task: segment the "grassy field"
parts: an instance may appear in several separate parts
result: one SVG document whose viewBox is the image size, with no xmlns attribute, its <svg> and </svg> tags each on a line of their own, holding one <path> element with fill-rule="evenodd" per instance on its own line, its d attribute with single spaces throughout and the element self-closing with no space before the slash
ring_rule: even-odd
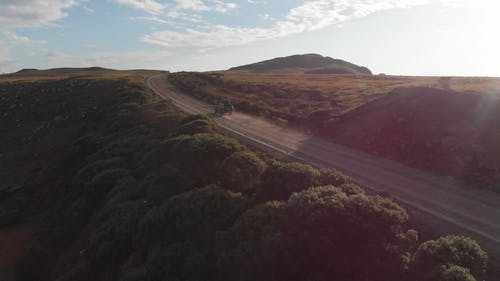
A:
<svg viewBox="0 0 500 281">
<path fill-rule="evenodd" d="M 62 68 L 45 70 L 29 69 L 22 70 L 16 73 L 3 75 L 0 75 L 0 83 L 36 82 L 53 80 L 74 79 L 110 80 L 119 79 L 125 79 L 136 82 L 143 80 L 152 75 L 160 73 L 162 71 L 143 70 L 135 70 L 123 71 L 96 67 L 92 68 Z"/>
<path fill-rule="evenodd" d="M 293 73 L 268 73 L 264 74 L 245 72 L 225 72 L 222 80 L 227 83 L 233 83 L 241 85 L 255 85 L 275 87 L 287 91 L 305 91 L 318 92 L 326 99 L 334 103 L 333 106 L 330 102 L 330 107 L 340 114 L 344 114 L 373 100 L 383 96 L 395 89 L 403 87 L 426 87 L 450 90 L 464 92 L 471 92 L 481 94 L 485 94 L 493 92 L 500 92 L 500 78 L 480 78 L 458 77 L 425 77 L 366 75 L 336 75 Z M 273 103 L 257 95 L 257 97 L 264 99 L 263 102 Z M 328 107 L 328 104 L 322 104 L 323 107 Z M 313 111 L 316 109 L 311 107 L 310 110 Z"/>
<path fill-rule="evenodd" d="M 176 73 L 172 78 L 175 84 L 209 100 L 213 100 L 212 97 L 232 99 L 242 110 L 271 116 L 278 115 L 283 118 L 296 119 L 305 119 L 315 111 L 324 110 L 330 110 L 332 117 L 338 117 L 354 109 L 386 95 L 395 89 L 406 87 L 426 87 L 482 94 L 500 91 L 500 78 L 437 77 L 419 77 L 370 75 L 336 75 L 320 74 L 286 73 L 279 72 L 271 73 L 257 73 L 238 71 L 227 71 L 229 72 L 199 73 Z"/>
</svg>

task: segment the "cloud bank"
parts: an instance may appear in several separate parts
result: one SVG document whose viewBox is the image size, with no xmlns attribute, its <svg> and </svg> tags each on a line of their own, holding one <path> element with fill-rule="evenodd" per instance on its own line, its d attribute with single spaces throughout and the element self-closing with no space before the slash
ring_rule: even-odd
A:
<svg viewBox="0 0 500 281">
<path fill-rule="evenodd" d="M 56 21 L 66 17 L 68 15 L 66 10 L 80 2 L 77 0 L 2 0 L 0 3 L 0 31 L 12 30 L 12 29 L 33 27 L 50 26 Z"/>
<path fill-rule="evenodd" d="M 273 39 L 320 29 L 341 24 L 370 15 L 377 12 L 394 9 L 408 8 L 427 3 L 427 0 L 314 0 L 306 1 L 301 5 L 290 10 L 284 19 L 276 20 L 268 27 L 238 27 L 223 25 L 205 25 L 197 29 L 191 28 L 179 31 L 173 30 L 164 30 L 151 33 L 142 37 L 141 42 L 167 47 L 182 47 L 211 48 L 241 45 L 257 41 Z M 199 1 L 186 1 L 190 3 Z M 122 1 L 132 1 L 130 0 L 118 0 Z"/>
</svg>

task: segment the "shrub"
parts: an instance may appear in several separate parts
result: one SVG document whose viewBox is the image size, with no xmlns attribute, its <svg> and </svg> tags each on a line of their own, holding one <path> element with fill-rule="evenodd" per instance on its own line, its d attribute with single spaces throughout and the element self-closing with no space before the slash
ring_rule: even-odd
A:
<svg viewBox="0 0 500 281">
<path fill-rule="evenodd" d="M 171 242 L 189 239 L 210 243 L 213 239 L 216 231 L 228 228 L 245 208 L 247 205 L 247 201 L 243 195 L 236 193 L 214 186 L 210 186 L 204 188 L 188 192 L 172 197 L 163 204 L 150 210 L 146 216 L 140 221 L 140 240 L 150 243 L 161 239 L 165 242 Z"/>
<path fill-rule="evenodd" d="M 224 184 L 232 190 L 249 194 L 255 193 L 257 188 L 260 183 L 260 177 L 267 167 L 266 163 L 253 153 L 249 151 L 242 151 L 234 153 L 223 161 L 221 168 L 221 178 Z"/>
<path fill-rule="evenodd" d="M 131 201 L 114 206 L 109 206 L 102 211 L 95 226 L 94 230 L 89 239 L 88 245 L 90 260 L 99 266 L 112 266 L 117 264 L 129 255 L 133 248 L 135 238 L 137 234 L 139 222 L 149 209 L 147 202 L 141 199 L 136 201 Z"/>
<path fill-rule="evenodd" d="M 286 163 L 275 161 L 273 161 L 265 171 L 262 177 L 262 190 L 259 192 L 261 197 L 266 200 L 285 200 L 294 192 L 298 192 L 312 186 L 316 185 L 316 180 L 320 175 L 319 171 L 308 165 L 295 162 L 293 163 Z"/>
<path fill-rule="evenodd" d="M 339 188 L 330 186 L 309 189 L 292 195 L 286 203 L 272 202 L 257 206 L 244 213 L 228 231 L 219 234 L 217 239 L 221 246 L 218 253 L 219 267 L 228 280 L 396 280 L 401 278 L 409 260 L 408 248 L 401 240 L 409 241 L 416 238 L 413 232 L 406 232 L 403 226 L 408 218 L 404 209 L 388 199 L 360 194 L 348 195 Z"/>
<path fill-rule="evenodd" d="M 146 177 L 144 184 L 146 187 L 147 199 L 154 204 L 158 204 L 176 195 L 192 190 L 195 186 L 191 177 L 183 171 L 182 171 L 165 163 L 157 172 L 152 173 Z"/>
<path fill-rule="evenodd" d="M 107 195 L 110 190 L 123 179 L 130 176 L 130 170 L 125 169 L 121 169 L 110 169 L 102 171 L 95 176 L 90 183 L 87 184 L 86 189 L 86 194 L 88 198 L 96 199 L 101 198 Z"/>
<path fill-rule="evenodd" d="M 182 135 L 183 134 L 187 134 L 189 135 L 203 133 L 214 133 L 215 131 L 215 125 L 212 121 L 204 119 L 196 119 L 181 126 L 177 129 L 177 133 Z"/>
<path fill-rule="evenodd" d="M 6 210 L 0 207 L 0 229 L 7 226 L 18 223 L 22 220 L 23 214 L 22 212 L 16 209 Z"/>
<path fill-rule="evenodd" d="M 244 150 L 244 147 L 235 140 L 218 134 L 198 134 L 190 136 L 182 136 L 169 140 L 171 146 L 170 155 L 170 159 L 179 169 L 189 169 L 191 177 L 200 185 L 210 184 L 217 180 L 219 173 L 219 169 L 222 161 L 232 154 L 236 152 Z"/>
<path fill-rule="evenodd" d="M 242 214 L 230 229 L 217 234 L 217 243 L 218 247 L 217 256 L 217 264 L 222 280 L 238 280 L 242 281 L 261 280 L 281 280 L 280 272 L 286 269 L 282 261 L 285 248 L 284 236 L 282 230 L 287 218 L 285 210 L 285 205 L 283 202 L 273 201 L 256 206 Z M 293 255 L 288 258 L 294 259 Z"/>
<path fill-rule="evenodd" d="M 122 168 L 126 166 L 126 159 L 119 157 L 114 157 L 95 161 L 88 164 L 79 170 L 74 180 L 84 183 L 91 181 L 93 177 L 97 175 L 101 171 L 112 168 Z"/>
<path fill-rule="evenodd" d="M 144 190 L 139 182 L 133 177 L 129 176 L 124 178 L 120 180 L 118 184 L 108 193 L 106 198 L 107 204 L 115 205 L 129 201 L 135 200 L 140 198 L 144 196 Z"/>
<path fill-rule="evenodd" d="M 470 274 L 479 279 L 484 276 L 488 257 L 486 253 L 481 248 L 478 243 L 470 238 L 461 236 L 446 236 L 438 239 L 425 242 L 420 246 L 414 255 L 412 261 L 412 269 L 414 277 L 424 281 L 429 280 L 435 280 L 442 270 L 440 266 L 455 265 L 470 270 Z M 456 268 L 452 271 L 457 272 Z"/>
<path fill-rule="evenodd" d="M 316 185 L 320 186 L 331 185 L 338 186 L 352 184 L 352 182 L 351 178 L 333 168 L 324 168 L 319 170 L 320 175 L 319 176 L 317 180 Z"/>
<path fill-rule="evenodd" d="M 438 276 L 439 277 L 435 280 L 444 281 L 476 281 L 476 279 L 470 274 L 470 270 L 469 269 L 454 265 L 450 265 L 452 266 L 441 266 Z"/>
</svg>

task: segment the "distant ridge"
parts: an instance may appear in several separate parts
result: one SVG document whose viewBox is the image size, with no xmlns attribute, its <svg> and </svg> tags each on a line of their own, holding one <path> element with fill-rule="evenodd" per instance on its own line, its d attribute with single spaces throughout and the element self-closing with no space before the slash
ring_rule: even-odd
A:
<svg viewBox="0 0 500 281">
<path fill-rule="evenodd" d="M 366 67 L 356 65 L 346 61 L 323 56 L 318 54 L 306 54 L 302 55 L 295 55 L 284 57 L 275 58 L 273 59 L 246 65 L 235 67 L 228 70 L 233 71 L 269 72 L 282 71 L 303 71 L 304 73 L 317 74 L 359 74 L 372 75 L 372 72 Z"/>
</svg>

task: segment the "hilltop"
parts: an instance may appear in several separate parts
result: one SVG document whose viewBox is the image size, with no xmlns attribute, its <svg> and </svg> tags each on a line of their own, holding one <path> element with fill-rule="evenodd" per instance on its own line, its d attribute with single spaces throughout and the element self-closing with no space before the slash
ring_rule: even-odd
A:
<svg viewBox="0 0 500 281">
<path fill-rule="evenodd" d="M 286 71 L 296 71 L 313 74 L 357 74 L 372 75 L 371 71 L 365 67 L 356 65 L 346 61 L 323 56 L 318 54 L 305 54 L 303 55 L 296 55 L 276 58 L 242 66 L 240 66 L 229 69 L 231 71 L 269 72 Z"/>
</svg>

